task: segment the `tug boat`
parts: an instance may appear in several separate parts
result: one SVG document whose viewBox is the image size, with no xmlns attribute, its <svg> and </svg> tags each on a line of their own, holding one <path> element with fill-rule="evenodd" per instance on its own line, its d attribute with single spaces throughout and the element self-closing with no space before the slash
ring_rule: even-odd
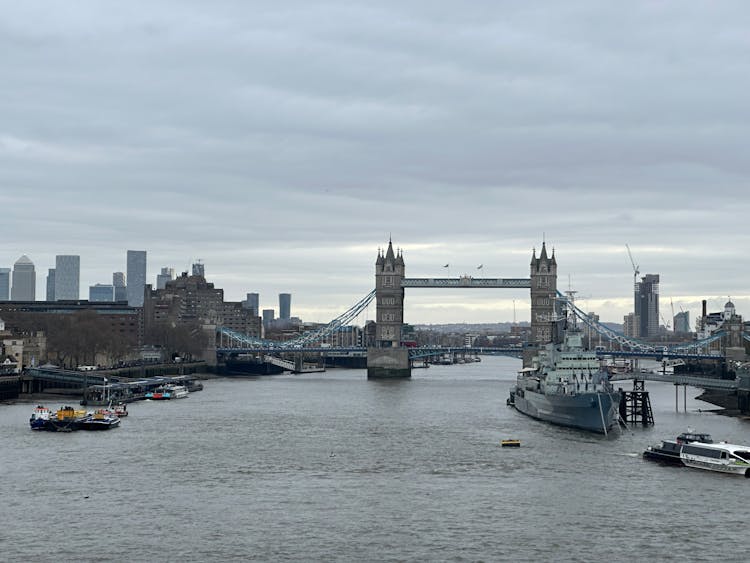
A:
<svg viewBox="0 0 750 563">
<path fill-rule="evenodd" d="M 31 430 L 47 430 L 47 426 L 52 415 L 51 410 L 39 404 L 34 410 L 30 418 L 30 424 Z"/>
</svg>

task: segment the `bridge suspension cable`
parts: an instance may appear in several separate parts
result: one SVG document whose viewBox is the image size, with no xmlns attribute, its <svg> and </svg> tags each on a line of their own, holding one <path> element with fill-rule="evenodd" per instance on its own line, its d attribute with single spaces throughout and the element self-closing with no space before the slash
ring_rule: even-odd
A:
<svg viewBox="0 0 750 563">
<path fill-rule="evenodd" d="M 626 336 L 594 320 L 590 316 L 575 305 L 572 300 L 558 290 L 558 299 L 580 320 L 587 326 L 610 341 L 619 344 L 621 348 L 626 347 L 633 351 L 652 353 L 665 352 L 689 352 L 697 353 L 699 349 L 703 348 L 716 341 L 727 333 L 722 330 L 717 331 L 707 338 L 667 347 L 646 343 L 634 338 Z M 748 336 L 743 334 L 747 340 L 750 340 Z"/>
<path fill-rule="evenodd" d="M 359 315 L 371 302 L 375 296 L 377 290 L 373 290 L 348 310 L 331 321 L 326 325 L 316 330 L 307 332 L 295 338 L 283 342 L 264 339 L 243 334 L 224 327 L 217 327 L 217 331 L 222 339 L 226 337 L 230 347 L 269 348 L 297 348 L 311 343 L 320 341 L 347 325 Z"/>
<path fill-rule="evenodd" d="M 284 345 L 289 345 L 294 346 L 303 345 L 322 340 L 337 331 L 342 327 L 347 325 L 361 313 L 371 302 L 376 294 L 376 290 L 374 289 L 343 314 L 331 321 L 325 326 L 314 331 L 311 331 L 291 340 L 284 342 Z"/>
</svg>

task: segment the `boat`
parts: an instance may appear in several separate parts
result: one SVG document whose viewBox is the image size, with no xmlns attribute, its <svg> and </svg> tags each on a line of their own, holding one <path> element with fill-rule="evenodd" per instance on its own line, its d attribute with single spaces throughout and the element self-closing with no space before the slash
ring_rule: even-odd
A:
<svg viewBox="0 0 750 563">
<path fill-rule="evenodd" d="M 118 403 L 111 408 L 112 412 L 119 418 L 125 417 L 129 414 L 127 410 L 127 407 L 125 403 Z"/>
<path fill-rule="evenodd" d="M 709 444 L 713 442 L 710 434 L 693 432 L 689 430 L 688 432 L 680 434 L 674 441 L 664 440 L 658 445 L 650 446 L 643 452 L 644 459 L 677 465 L 684 465 L 681 456 L 681 452 L 683 445 L 695 442 Z"/>
<path fill-rule="evenodd" d="M 745 476 L 750 479 L 750 446 L 731 444 L 726 442 L 706 443 L 693 442 L 683 445 L 680 453 L 680 457 L 684 465 L 688 467 Z"/>
<path fill-rule="evenodd" d="M 520 447 L 521 443 L 520 440 L 516 439 L 505 439 L 501 441 L 501 446 L 504 447 Z"/>
<path fill-rule="evenodd" d="M 41 405 L 38 405 L 34 410 L 30 418 L 30 426 L 32 430 L 47 430 L 47 426 L 52 415 L 52 410 Z"/>
<path fill-rule="evenodd" d="M 585 350 L 582 345 L 582 333 L 573 326 L 563 331 L 563 342 L 559 344 L 549 344 L 540 349 L 531 366 L 523 369 L 519 372 L 516 384 L 510 392 L 507 404 L 516 408 L 520 412 L 533 418 L 558 425 L 606 434 L 618 424 L 621 393 L 613 388 L 609 380 L 609 374 L 601 367 L 595 351 Z"/>
<path fill-rule="evenodd" d="M 110 413 L 104 409 L 98 409 L 92 413 L 87 414 L 80 422 L 79 426 L 81 430 L 93 431 L 100 430 L 107 430 L 119 426 L 120 422 L 120 418 Z"/>
<path fill-rule="evenodd" d="M 186 387 L 182 385 L 170 384 L 165 384 L 155 389 L 153 392 L 149 392 L 145 394 L 145 399 L 162 400 L 178 399 L 187 397 L 189 393 Z"/>
<path fill-rule="evenodd" d="M 49 420 L 45 428 L 47 430 L 61 432 L 69 432 L 79 430 L 81 422 L 87 415 L 86 410 L 77 410 L 70 406 L 63 406 L 50 416 Z"/>
</svg>

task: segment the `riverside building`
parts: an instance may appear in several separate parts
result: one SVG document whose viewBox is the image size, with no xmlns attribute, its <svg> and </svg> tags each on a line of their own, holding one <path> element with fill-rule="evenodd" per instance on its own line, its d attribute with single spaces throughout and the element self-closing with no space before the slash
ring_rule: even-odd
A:
<svg viewBox="0 0 750 563">
<path fill-rule="evenodd" d="M 213 327 L 224 327 L 251 336 L 261 336 L 261 320 L 249 310 L 243 307 L 241 302 L 224 302 L 223 289 L 215 288 L 213 283 L 207 282 L 203 276 L 184 274 L 166 283 L 165 289 L 152 289 L 151 285 L 146 286 L 143 308 L 144 327 L 147 332 L 159 325 L 199 325 Z"/>
</svg>

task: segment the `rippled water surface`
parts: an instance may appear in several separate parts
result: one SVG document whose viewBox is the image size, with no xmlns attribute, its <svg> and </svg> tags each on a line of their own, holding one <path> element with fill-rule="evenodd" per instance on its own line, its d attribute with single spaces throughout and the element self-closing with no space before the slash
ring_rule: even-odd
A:
<svg viewBox="0 0 750 563">
<path fill-rule="evenodd" d="M 204 390 L 179 401 L 133 403 L 120 428 L 100 433 L 34 433 L 27 428 L 32 403 L 0 404 L 2 519 L 0 529 L 0 561 L 212 561 L 229 560 L 298 561 L 546 561 L 663 560 L 688 561 L 743 560 L 747 545 L 746 517 L 750 492 L 750 480 L 646 462 L 639 455 L 648 444 L 674 436 L 689 426 L 729 441 L 750 443 L 750 423 L 701 411 L 712 407 L 690 398 L 699 392 L 689 387 L 687 413 L 675 413 L 674 387 L 649 382 L 657 426 L 604 437 L 547 425 L 530 419 L 505 406 L 506 398 L 520 361 L 486 356 L 481 363 L 414 370 L 412 380 L 391 382 L 367 381 L 363 370 L 334 370 L 320 375 L 206 380 Z M 499 444 L 504 437 L 521 439 L 521 449 L 502 449 Z"/>
</svg>

